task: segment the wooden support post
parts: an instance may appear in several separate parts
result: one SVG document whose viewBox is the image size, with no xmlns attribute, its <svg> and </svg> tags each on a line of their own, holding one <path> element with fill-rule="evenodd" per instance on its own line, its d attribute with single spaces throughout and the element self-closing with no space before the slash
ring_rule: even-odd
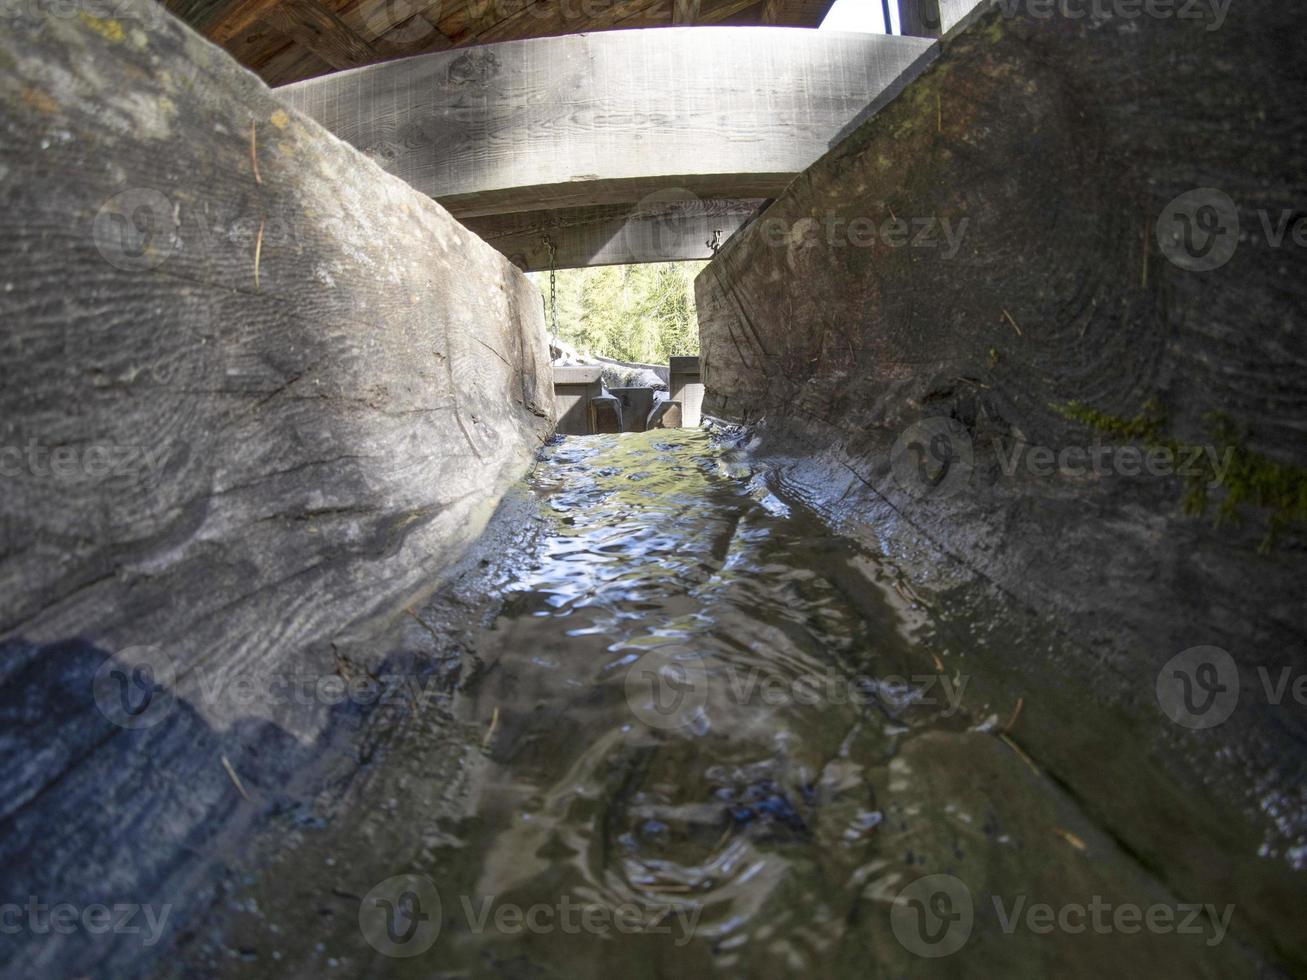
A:
<svg viewBox="0 0 1307 980">
<path fill-rule="evenodd" d="M 701 410 L 704 394 L 704 386 L 702 382 L 700 360 L 699 356 L 670 357 L 670 373 L 669 394 L 671 399 L 679 403 L 681 407 L 682 426 L 688 428 L 697 428 L 701 420 Z"/>
<path fill-rule="evenodd" d="M 939 0 L 898 0 L 899 24 L 899 33 L 906 36 L 938 38 L 942 33 L 942 25 Z"/>
<path fill-rule="evenodd" d="M 572 435 L 585 435 L 593 432 L 589 410 L 590 400 L 603 394 L 601 368 L 597 366 L 555 366 L 554 371 L 554 387 L 556 411 L 556 431 L 561 434 Z"/>
</svg>

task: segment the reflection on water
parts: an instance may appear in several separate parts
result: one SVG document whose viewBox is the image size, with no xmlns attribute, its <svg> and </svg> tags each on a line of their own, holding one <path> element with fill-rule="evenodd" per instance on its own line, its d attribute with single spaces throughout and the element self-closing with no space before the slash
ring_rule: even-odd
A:
<svg viewBox="0 0 1307 980">
<path fill-rule="evenodd" d="M 695 431 L 570 439 L 552 447 L 531 480 L 552 523 L 497 622 L 476 644 L 485 666 L 462 707 L 486 733 L 491 762 L 476 803 L 477 825 L 458 862 L 474 874 L 468 892 L 516 906 L 579 904 L 623 909 L 643 927 L 590 942 L 558 930 L 522 938 L 532 961 L 579 976 L 640 967 L 664 975 L 681 966 L 816 968 L 845 935 L 844 925 L 876 862 L 874 839 L 884 817 L 867 770 L 885 766 L 910 725 L 962 725 L 962 715 L 938 687 L 959 693 L 947 675 L 930 686 L 910 678 L 934 670 L 930 652 L 914 648 L 888 602 L 850 567 L 851 547 L 729 470 L 706 436 Z M 494 931 L 460 934 L 461 909 L 440 941 L 468 955 L 481 943 L 510 941 Z"/>
</svg>

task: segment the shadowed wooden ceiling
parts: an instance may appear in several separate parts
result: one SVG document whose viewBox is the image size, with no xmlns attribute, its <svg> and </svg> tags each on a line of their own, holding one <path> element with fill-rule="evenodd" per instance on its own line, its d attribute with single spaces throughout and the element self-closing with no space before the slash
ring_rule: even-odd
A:
<svg viewBox="0 0 1307 980">
<path fill-rule="evenodd" d="M 834 0 L 165 0 L 166 7 L 274 86 L 340 70 L 458 46 L 604 30 L 718 24 L 817 27 Z"/>
</svg>

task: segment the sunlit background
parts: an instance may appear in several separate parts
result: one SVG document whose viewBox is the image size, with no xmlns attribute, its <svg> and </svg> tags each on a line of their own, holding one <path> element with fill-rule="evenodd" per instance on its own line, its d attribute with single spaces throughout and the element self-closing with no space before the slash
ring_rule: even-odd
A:
<svg viewBox="0 0 1307 980">
<path fill-rule="evenodd" d="M 583 354 L 604 356 L 631 363 L 665 363 L 669 356 L 699 354 L 698 330 L 692 280 L 707 262 L 700 261 L 628 266 L 615 266 L 559 270 L 557 274 L 557 337 Z M 836 0 L 819 28 L 823 30 L 865 33 L 885 33 L 886 0 Z M 549 296 L 548 273 L 531 273 L 532 278 L 545 296 Z M 888 4 L 894 33 L 898 32 L 897 2 Z M 545 319 L 553 321 L 548 307 Z"/>
</svg>

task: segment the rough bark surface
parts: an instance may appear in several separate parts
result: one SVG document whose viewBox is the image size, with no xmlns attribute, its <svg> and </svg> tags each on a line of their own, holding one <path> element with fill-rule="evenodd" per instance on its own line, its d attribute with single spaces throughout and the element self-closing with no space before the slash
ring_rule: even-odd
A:
<svg viewBox="0 0 1307 980">
<path fill-rule="evenodd" d="M 554 398 L 539 293 L 511 264 L 433 203 L 273 97 L 258 79 L 146 0 L 128 0 L 110 17 L 53 12 L 15 21 L 0 37 L 0 448 L 0 860 L 6 901 L 172 903 L 167 946 L 190 908 L 210 894 L 226 834 L 279 801 L 293 773 L 324 753 L 333 698 L 292 692 L 358 676 L 382 653 L 363 641 L 372 623 L 433 589 L 550 432 Z M 0 956 L 11 976 L 127 969 L 144 955 L 138 937 L 4 932 Z M 133 710 L 150 703 L 138 728 L 113 706 L 119 693 Z"/>
<path fill-rule="evenodd" d="M 1185 480 L 1113 472 L 1077 477 L 1003 471 L 1014 450 L 1118 444 L 1072 416 L 1071 401 L 1124 421 L 1154 402 L 1162 440 L 1223 448 L 1210 415 L 1220 413 L 1240 432 L 1238 447 L 1284 467 L 1307 464 L 1307 342 L 1300 323 L 1307 286 L 1307 250 L 1289 234 L 1276 247 L 1271 232 L 1302 219 L 1307 90 L 1296 13 L 1274 0 L 1242 0 L 1218 23 L 1214 11 L 1176 3 L 1170 15 L 1073 19 L 1029 16 L 1026 5 L 1002 4 L 947 41 L 939 61 L 892 103 L 813 166 L 717 256 L 696 281 L 709 414 L 758 424 L 755 451 L 785 486 L 903 568 L 912 595 L 984 627 L 957 632 L 949 646 L 1003 721 L 1022 703 L 1012 735 L 1028 755 L 1071 790 L 1124 846 L 1182 896 L 1233 902 L 1242 935 L 1290 963 L 1307 964 L 1307 947 L 1293 920 L 1302 892 L 1305 854 L 1304 705 L 1287 695 L 1276 704 L 1264 681 L 1307 671 L 1307 634 L 1302 597 L 1305 545 L 1301 524 L 1282 528 L 1268 554 L 1259 554 L 1268 514 L 1253 505 L 1237 508 L 1243 522 L 1214 527 L 1212 513 L 1231 487 L 1213 488 L 1205 517 L 1185 512 Z M 1158 673 L 1177 653 L 1202 644 L 1225 648 L 1238 664 L 1239 706 L 1223 725 L 1199 732 L 1171 723 L 1158 708 Z M 1157 229 L 1174 198 L 1198 188 L 1216 188 L 1234 201 L 1242 234 L 1228 263 L 1203 273 L 1170 261 Z M 947 495 L 895 479 L 890 449 L 910 425 L 940 415 L 974 448 L 974 468 Z M 955 255 L 940 228 L 966 226 Z M 932 221 L 934 245 L 914 244 L 925 220 Z"/>
</svg>

